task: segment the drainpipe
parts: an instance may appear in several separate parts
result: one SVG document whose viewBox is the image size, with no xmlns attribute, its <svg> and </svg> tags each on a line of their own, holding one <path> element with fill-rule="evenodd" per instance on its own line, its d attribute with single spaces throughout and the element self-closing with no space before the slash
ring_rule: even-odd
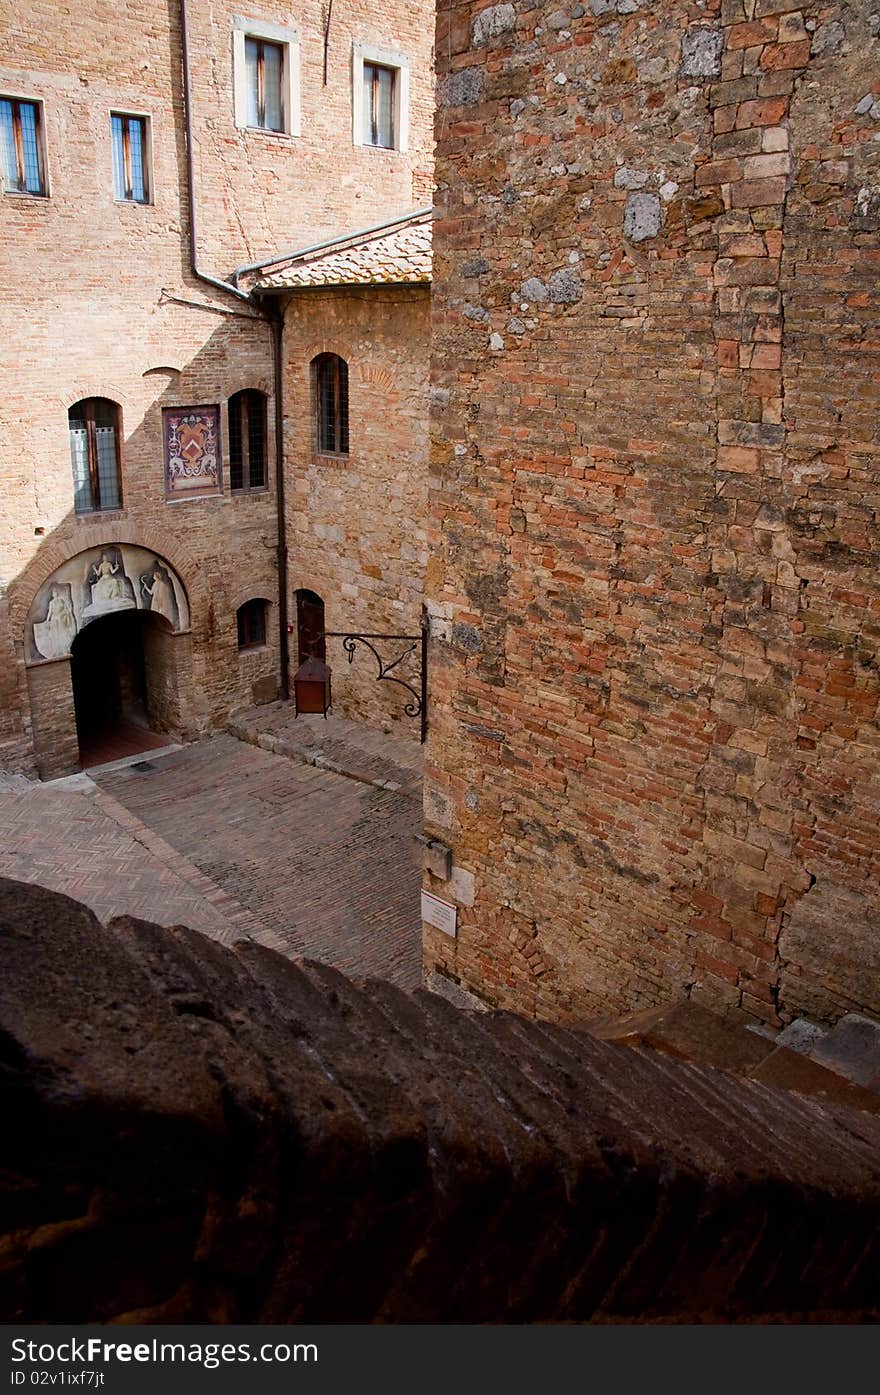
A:
<svg viewBox="0 0 880 1395">
<path fill-rule="evenodd" d="M 259 313 L 252 318 L 264 320 L 269 326 L 272 339 L 273 382 L 275 406 L 275 468 L 276 490 L 279 645 L 281 693 L 284 699 L 289 698 L 289 658 L 287 593 L 288 555 L 286 536 L 284 478 L 282 379 L 282 344 L 284 317 L 283 309 L 255 306 Z M 190 244 L 190 270 L 198 280 L 254 306 L 250 294 L 225 281 L 202 272 L 198 266 L 197 247 L 197 217 L 195 183 L 193 128 L 189 55 L 189 33 L 187 0 L 181 0 L 180 14 L 181 19 L 182 70 L 185 123 Z"/>
<path fill-rule="evenodd" d="M 288 553 L 286 533 L 282 388 L 283 374 L 282 345 L 283 341 L 284 311 L 283 306 L 273 306 L 271 322 L 275 399 L 275 456 L 277 535 L 279 648 L 281 676 L 281 696 L 284 701 L 290 698 L 289 678 L 288 597 Z"/>
<path fill-rule="evenodd" d="M 187 165 L 187 177 L 190 236 L 190 266 L 192 273 L 197 279 L 238 298 L 250 303 L 250 296 L 231 284 L 202 272 L 198 267 L 197 248 L 197 220 L 195 188 L 193 126 L 190 81 L 189 46 L 189 33 L 187 0 L 181 0 L 181 34 L 184 106 Z"/>
</svg>

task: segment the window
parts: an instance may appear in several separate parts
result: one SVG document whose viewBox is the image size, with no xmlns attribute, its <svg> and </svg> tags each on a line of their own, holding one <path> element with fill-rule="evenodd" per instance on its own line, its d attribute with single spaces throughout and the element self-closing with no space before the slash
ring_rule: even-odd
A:
<svg viewBox="0 0 880 1395">
<path fill-rule="evenodd" d="M 355 44 L 353 56 L 353 138 L 355 144 L 402 151 L 407 150 L 408 108 L 408 85 L 409 73 L 407 60 L 400 54 Z"/>
<path fill-rule="evenodd" d="M 146 204 L 150 201 L 148 146 L 148 123 L 146 118 L 111 112 L 111 136 L 114 194 L 116 200 Z"/>
<path fill-rule="evenodd" d="M 118 405 L 106 399 L 96 398 L 80 401 L 69 409 L 69 423 L 75 506 L 77 514 L 121 508 L 121 490 L 118 442 L 120 426 Z"/>
<path fill-rule="evenodd" d="M 278 134 L 298 135 L 300 130 L 299 99 L 299 41 L 297 30 L 235 16 L 233 20 L 233 66 L 235 109 L 235 123 L 238 127 L 268 131 Z"/>
<path fill-rule="evenodd" d="M 345 360 L 334 354 L 321 354 L 314 360 L 316 400 L 316 443 L 318 452 L 336 454 L 349 454 L 348 406 L 348 366 Z"/>
<path fill-rule="evenodd" d="M 246 650 L 266 646 L 266 618 L 267 602 L 261 598 L 245 602 L 237 611 L 238 650 Z"/>
<path fill-rule="evenodd" d="M 45 166 L 42 139 L 41 103 L 2 96 L 0 100 L 0 152 L 3 182 L 5 191 L 42 196 L 46 194 Z"/>
<path fill-rule="evenodd" d="M 284 52 L 282 46 L 264 40 L 246 37 L 245 50 L 247 85 L 247 125 L 280 132 L 284 131 L 282 87 Z"/>
<path fill-rule="evenodd" d="M 266 488 L 266 399 L 264 394 L 255 390 L 244 390 L 229 398 L 228 409 L 230 468 L 230 486 L 233 491 L 245 491 Z"/>
<path fill-rule="evenodd" d="M 364 144 L 394 149 L 394 90 L 396 74 L 394 69 L 364 62 L 363 71 L 363 130 Z"/>
</svg>

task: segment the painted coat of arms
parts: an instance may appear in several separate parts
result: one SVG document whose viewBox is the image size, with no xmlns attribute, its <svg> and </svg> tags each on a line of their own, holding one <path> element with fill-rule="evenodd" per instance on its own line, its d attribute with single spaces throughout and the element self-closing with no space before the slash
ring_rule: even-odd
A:
<svg viewBox="0 0 880 1395">
<path fill-rule="evenodd" d="M 166 498 L 188 497 L 221 492 L 219 405 L 163 409 Z"/>
</svg>

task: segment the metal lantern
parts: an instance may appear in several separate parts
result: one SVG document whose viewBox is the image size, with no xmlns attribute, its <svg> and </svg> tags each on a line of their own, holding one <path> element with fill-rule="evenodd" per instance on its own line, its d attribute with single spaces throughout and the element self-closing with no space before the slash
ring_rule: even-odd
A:
<svg viewBox="0 0 880 1395">
<path fill-rule="evenodd" d="M 294 690 L 296 713 L 297 718 L 300 714 L 322 714 L 325 718 L 332 704 L 331 691 L 331 670 L 329 666 L 317 658 L 309 657 L 298 669 L 294 678 Z"/>
</svg>

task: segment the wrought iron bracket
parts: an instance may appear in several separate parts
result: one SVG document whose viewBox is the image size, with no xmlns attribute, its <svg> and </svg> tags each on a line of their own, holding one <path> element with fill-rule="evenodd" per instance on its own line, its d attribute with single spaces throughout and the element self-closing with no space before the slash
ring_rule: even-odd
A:
<svg viewBox="0 0 880 1395">
<path fill-rule="evenodd" d="M 388 681 L 403 687 L 411 696 L 404 706 L 405 715 L 420 718 L 420 742 L 425 743 L 427 732 L 427 688 L 429 617 L 423 608 L 419 635 L 365 633 L 355 632 L 324 632 L 322 638 L 327 639 L 339 639 L 351 665 L 359 644 L 371 652 L 377 663 L 376 681 Z M 402 662 L 416 652 L 419 656 L 418 686 L 392 673 Z M 384 660 L 372 641 L 391 641 L 408 644 L 406 648 L 388 663 Z"/>
</svg>

